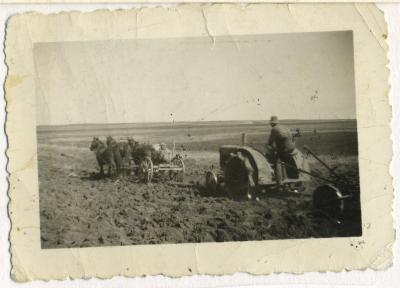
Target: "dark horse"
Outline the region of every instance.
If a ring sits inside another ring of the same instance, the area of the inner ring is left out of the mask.
[[[117,175],[118,173],[119,175],[122,171],[123,165],[123,157],[121,154],[120,142],[119,144],[113,137],[109,136],[108,136],[106,140],[107,147],[109,148],[112,153],[116,168]]]
[[[132,168],[132,164],[135,162],[133,158],[133,152],[138,144],[132,137],[128,137],[127,141],[122,141],[116,142],[111,136],[107,136],[107,145],[112,149],[117,167],[117,170],[124,175],[130,175],[130,169]]]
[[[90,146],[90,150],[95,152],[96,158],[100,168],[100,174],[104,176],[104,165],[108,165],[108,175],[110,176],[114,175],[114,172],[116,172],[116,164],[114,158],[114,156],[111,149],[104,144],[98,137],[94,137]]]
[[[137,164],[141,162],[144,158],[149,157],[155,165],[162,163],[166,162],[165,161],[164,157],[161,152],[156,149],[152,145],[143,143],[141,144],[133,139],[134,138],[129,137],[128,140],[126,151],[132,155],[132,157],[133,161]]]
[[[152,153],[152,149],[151,145],[145,144],[140,144],[131,137],[128,137],[126,142],[118,142],[117,145],[119,149],[119,153],[121,157],[121,165],[124,172],[129,171],[132,164],[140,165],[146,157],[151,157]]]

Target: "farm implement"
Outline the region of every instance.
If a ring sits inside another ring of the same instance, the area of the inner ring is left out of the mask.
[[[205,177],[205,185],[207,190],[214,193],[228,193],[237,198],[257,198],[258,193],[268,191],[295,192],[304,191],[306,182],[310,182],[311,178],[317,179],[325,184],[316,187],[312,195],[314,212],[320,213],[331,220],[340,224],[339,218],[343,215],[348,207],[352,207],[353,191],[357,190],[355,186],[346,177],[335,172],[336,169],[330,167],[307,146],[304,147],[307,153],[303,154],[300,150],[295,149],[285,161],[272,161],[260,152],[251,147],[242,145],[225,145],[220,147],[220,169],[207,171]],[[324,177],[312,171],[309,166],[309,155],[317,160],[329,173],[329,177]],[[279,182],[277,177],[280,177]]]
[[[146,157],[142,159],[138,165],[133,164],[133,169],[137,171],[137,174],[143,183],[149,183],[152,181],[153,177],[159,175],[164,174],[168,174],[169,179],[178,182],[183,182],[185,171],[185,166],[183,158],[180,154],[178,154],[168,162],[155,165],[150,157]]]
[[[104,170],[103,166],[108,166],[108,176],[123,175],[128,175],[135,174],[143,182],[150,183],[154,176],[163,174],[168,175],[169,179],[178,182],[182,182],[185,172],[185,165],[182,156],[178,153],[171,160],[171,155],[175,155],[175,149],[171,152],[164,143],[152,145],[148,144],[142,144],[129,137],[118,142],[113,137],[107,136],[107,145],[101,141],[98,137],[94,137],[90,146],[90,150],[94,152],[100,168],[100,174],[104,175]]]

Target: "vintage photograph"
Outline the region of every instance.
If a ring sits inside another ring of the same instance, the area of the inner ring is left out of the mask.
[[[354,66],[353,31],[320,32],[123,40],[52,42],[35,43],[33,49],[35,80],[40,223],[41,248],[61,248],[132,245],[272,240],[362,236]]]
[[[7,22],[5,49],[7,72],[5,87],[7,105],[6,132],[7,136],[8,208],[11,227],[9,240],[12,265],[11,277],[17,281],[50,280],[151,276],[229,275],[240,272],[258,275],[277,273],[336,272],[371,269],[384,270],[392,264],[395,233],[392,212],[394,196],[390,167],[393,156],[391,132],[392,110],[389,102],[388,31],[383,13],[373,4],[218,4],[208,5],[198,4],[111,10],[103,9],[89,12],[25,13],[12,16]]]

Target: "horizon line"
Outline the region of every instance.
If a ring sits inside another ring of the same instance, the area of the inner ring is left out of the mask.
[[[60,124],[37,124],[36,127],[46,127],[67,126],[90,125],[92,126],[97,125],[127,125],[131,124],[135,125],[140,124],[144,125],[159,124],[166,124],[171,125],[175,124],[196,123],[205,123],[228,122],[238,122],[236,123],[245,122],[254,122],[267,123],[271,120],[265,119],[267,120],[213,120],[185,121],[160,122],[155,121],[143,122],[125,122],[103,123],[82,123]],[[287,122],[292,121],[306,121],[310,122],[315,121],[356,121],[358,118],[335,118],[313,119],[305,119],[288,118],[284,119],[279,119],[279,121],[283,121]]]

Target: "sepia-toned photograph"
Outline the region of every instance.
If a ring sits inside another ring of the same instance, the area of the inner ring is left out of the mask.
[[[171,7],[50,13],[24,13],[13,16],[7,21],[5,48],[7,75],[5,86],[7,106],[7,159],[10,230],[11,277],[17,281],[50,280],[151,276],[178,277],[194,275],[229,275],[240,272],[258,275],[277,273],[335,272],[370,269],[385,270],[392,264],[395,233],[392,212],[394,196],[390,166],[393,156],[390,125],[392,114],[389,98],[388,32],[383,13],[374,4],[220,4],[210,5],[194,4]]]
[[[353,31],[326,32],[122,40],[35,43],[33,50],[35,81],[40,223],[41,248],[60,248],[160,244],[271,240],[362,236],[354,66]]]

